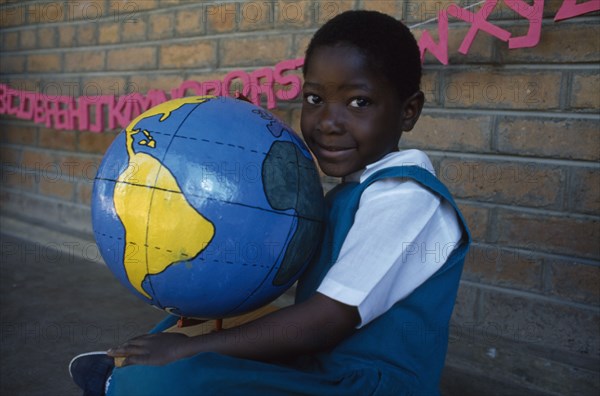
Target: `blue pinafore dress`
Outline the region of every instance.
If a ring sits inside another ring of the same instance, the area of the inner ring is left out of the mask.
[[[407,297],[397,303],[385,313],[357,331],[332,349],[321,353],[299,357],[282,364],[267,363],[237,358],[214,353],[203,353],[162,366],[131,366],[114,369],[107,395],[328,395],[439,395],[439,382],[447,350],[449,322],[456,296],[465,256],[471,240],[465,220],[445,186],[429,172],[415,165],[381,169],[362,183],[343,183],[327,194],[328,220],[322,246],[314,261],[303,275],[298,284],[296,301],[301,302],[313,295],[330,267],[336,260],[345,238],[353,223],[362,193],[372,182],[387,178],[411,179],[448,201],[456,211],[463,230],[463,238],[438,271]],[[159,332],[173,325],[177,318],[167,318],[152,331]]]

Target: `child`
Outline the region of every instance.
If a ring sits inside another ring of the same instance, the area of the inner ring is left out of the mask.
[[[197,337],[156,332],[133,339],[107,352],[111,357],[125,357],[124,367],[113,370],[106,394],[169,394],[273,394],[362,395],[437,394],[448,341],[448,326],[470,237],[464,221],[446,188],[435,178],[432,164],[424,153],[417,150],[397,151],[401,134],[414,128],[425,99],[419,89],[421,70],[419,51],[414,37],[402,23],[386,15],[368,11],[348,11],[330,20],[314,35],[305,57],[301,129],[305,140],[325,174],[343,178],[343,182],[328,194],[329,218],[321,250],[299,282],[295,304],[238,327]],[[109,364],[96,369],[103,383],[113,367]],[[87,382],[73,374],[79,384]]]

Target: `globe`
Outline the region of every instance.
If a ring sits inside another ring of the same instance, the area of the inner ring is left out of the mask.
[[[298,279],[318,247],[323,224],[324,202],[319,176],[309,151],[298,136],[269,112],[248,102],[228,97],[187,97],[168,101],[150,109],[136,118],[115,139],[103,157],[94,181],[91,210],[94,235],[104,261],[121,283],[142,300],[175,315],[207,319],[235,316],[259,308],[280,296]]]

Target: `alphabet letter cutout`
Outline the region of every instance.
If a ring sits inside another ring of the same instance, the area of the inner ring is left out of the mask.
[[[565,0],[555,16],[554,21],[564,20],[578,16],[587,13],[600,10],[600,0],[593,0],[578,4],[577,5],[577,0]]]
[[[528,32],[525,36],[509,38],[509,49],[520,48],[528,48],[536,46],[539,42],[541,37],[542,21],[543,16],[544,0],[534,0],[534,4],[530,5],[521,0],[506,0],[506,5],[512,9],[520,15],[526,18],[530,23]]]
[[[467,54],[474,39],[479,30],[484,31],[489,34],[496,37],[505,42],[509,40],[511,33],[487,21],[487,19],[495,7],[499,0],[487,0],[485,3],[475,15],[469,11],[454,4],[452,4],[448,7],[447,12],[454,17],[470,23],[472,24],[461,45],[459,48],[459,52],[466,55]]]
[[[428,31],[424,31],[421,36],[418,43],[419,44],[421,61],[422,63],[424,60],[426,51],[429,50],[433,56],[434,56],[444,65],[448,65],[448,17],[446,11],[440,11],[438,15],[438,29],[439,43],[437,45]]]

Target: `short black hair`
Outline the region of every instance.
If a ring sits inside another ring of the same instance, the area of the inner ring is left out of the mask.
[[[419,47],[414,37],[408,28],[400,21],[388,15],[375,11],[355,10],[341,13],[324,24],[313,36],[306,51],[303,69],[303,74],[306,75],[311,56],[316,48],[324,46],[351,46],[356,48],[365,55],[368,63],[374,72],[379,72],[394,85],[401,100],[405,100],[419,90],[422,71]]]

